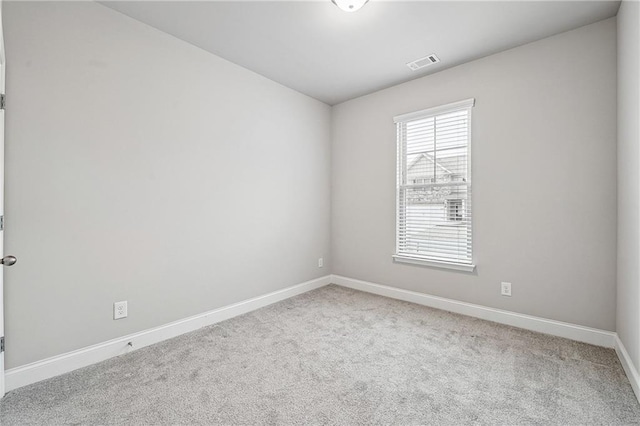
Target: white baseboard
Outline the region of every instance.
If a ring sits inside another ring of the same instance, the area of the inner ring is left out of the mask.
[[[619,359],[628,378],[635,394],[640,403],[640,375],[634,365],[624,345],[616,334],[615,343],[615,349]]]
[[[426,306],[512,326],[600,346],[611,348],[615,346],[616,333],[548,319],[482,306],[397,288],[349,278],[333,274],[330,281],[334,284],[358,290]]]
[[[5,387],[8,391],[81,368],[156,343],[220,322],[332,283],[354,289],[491,321],[530,330],[615,349],[634,390],[640,401],[640,377],[622,343],[615,333],[567,323],[482,306],[349,278],[337,275],[329,275],[244,301],[140,332],[139,332],[5,371]],[[133,343],[133,347],[128,346],[129,341]]]
[[[118,338],[15,368],[10,369],[5,372],[5,387],[8,391],[71,371],[153,344],[238,316],[286,299],[327,285],[331,282],[330,275],[323,277],[227,306],[147,330]],[[132,342],[133,346],[128,346],[128,342]]]

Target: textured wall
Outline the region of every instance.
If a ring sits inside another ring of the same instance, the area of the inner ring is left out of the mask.
[[[332,163],[332,241],[333,273],[341,275],[502,309],[609,330],[615,330],[616,253],[616,20],[612,18],[428,76],[335,106],[333,110]],[[471,274],[391,262],[395,247],[395,130],[393,116],[473,97],[477,100],[473,112],[472,162],[474,219],[474,256],[478,272]],[[509,298],[500,295],[500,281],[513,282],[513,296]]]
[[[639,125],[640,115],[640,4],[636,1],[623,1],[618,14],[618,202],[618,277],[617,300],[617,332],[635,365],[636,369],[640,370],[640,193],[640,129]]]
[[[328,274],[329,268],[330,107],[93,2],[6,2],[4,11],[7,63],[7,96],[13,100],[6,116],[6,252],[19,256],[19,264],[5,272],[7,364],[9,368],[183,318]],[[112,303],[121,300],[129,300],[129,318],[113,321]],[[317,258],[325,257],[325,269],[317,268]]]

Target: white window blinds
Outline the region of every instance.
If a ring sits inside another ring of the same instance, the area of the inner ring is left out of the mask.
[[[398,163],[397,186],[397,237],[396,260],[418,263],[437,263],[459,265],[465,270],[472,270],[472,224],[470,158],[471,110],[474,104],[474,98],[444,106],[402,115],[394,118],[397,125]]]

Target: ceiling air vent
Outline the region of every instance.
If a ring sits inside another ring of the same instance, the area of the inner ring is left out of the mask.
[[[436,63],[440,62],[439,58],[434,54],[432,54],[425,57],[421,58],[409,63],[407,63],[407,66],[412,70],[417,70]]]

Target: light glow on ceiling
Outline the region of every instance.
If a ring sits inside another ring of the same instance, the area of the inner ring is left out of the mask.
[[[332,0],[332,2],[342,10],[348,12],[354,12],[358,10],[364,6],[369,0]]]

